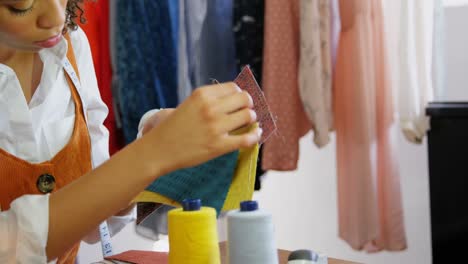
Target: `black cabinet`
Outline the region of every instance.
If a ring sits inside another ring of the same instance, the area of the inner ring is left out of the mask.
[[[448,259],[466,259],[468,248],[468,127],[468,102],[457,102],[445,103],[431,103],[427,109],[427,115],[431,117],[431,127],[428,133],[429,175],[430,191],[430,202],[433,260],[433,264],[446,263]]]

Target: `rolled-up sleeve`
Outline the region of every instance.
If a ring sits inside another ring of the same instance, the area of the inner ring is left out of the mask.
[[[26,195],[17,199],[11,203],[11,208],[0,213],[0,263],[47,263],[46,248],[48,236],[49,220],[49,195]],[[56,263],[54,261],[49,263]]]

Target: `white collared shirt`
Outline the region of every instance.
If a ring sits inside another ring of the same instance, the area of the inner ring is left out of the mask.
[[[6,65],[0,64],[0,148],[20,158],[32,163],[39,163],[53,158],[70,140],[74,126],[75,112],[75,107],[62,65],[66,59],[67,49],[67,42],[64,38],[59,44],[52,48],[43,50],[38,53],[44,65],[41,81],[28,105],[19,82],[14,71]],[[12,202],[11,210],[0,212],[0,263],[46,263],[45,247],[47,242],[48,226],[48,195],[25,195]],[[109,140],[109,134],[103,123],[108,113],[108,109],[101,99],[97,84],[89,43],[83,31],[79,29],[70,34],[77,62],[82,87],[78,91],[83,102],[84,111],[87,117],[87,123],[91,141],[93,167],[97,167],[109,158],[108,144]],[[117,233],[128,223],[135,219],[135,209],[130,215],[122,217],[111,217],[108,221],[111,234]],[[97,230],[88,236],[87,242],[96,242],[99,238]]]

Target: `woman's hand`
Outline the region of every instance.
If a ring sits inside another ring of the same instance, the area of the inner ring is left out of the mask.
[[[206,86],[196,89],[192,95],[175,110],[169,109],[154,118],[143,131],[147,134],[143,138],[155,148],[164,151],[166,170],[171,171],[181,168],[194,166],[237,149],[254,145],[261,139],[261,129],[238,135],[231,135],[230,132],[247,125],[251,124],[256,121],[256,113],[252,110],[253,104],[252,98],[247,93],[242,91],[233,83],[218,84]]]

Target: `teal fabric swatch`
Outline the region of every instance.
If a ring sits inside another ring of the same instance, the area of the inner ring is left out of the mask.
[[[214,207],[219,215],[223,206],[233,178],[238,161],[239,151],[235,151],[207,162],[198,166],[190,168],[178,170],[163,176],[149,185],[145,190],[158,193],[181,203],[185,198],[193,198],[201,199],[203,206]]]

